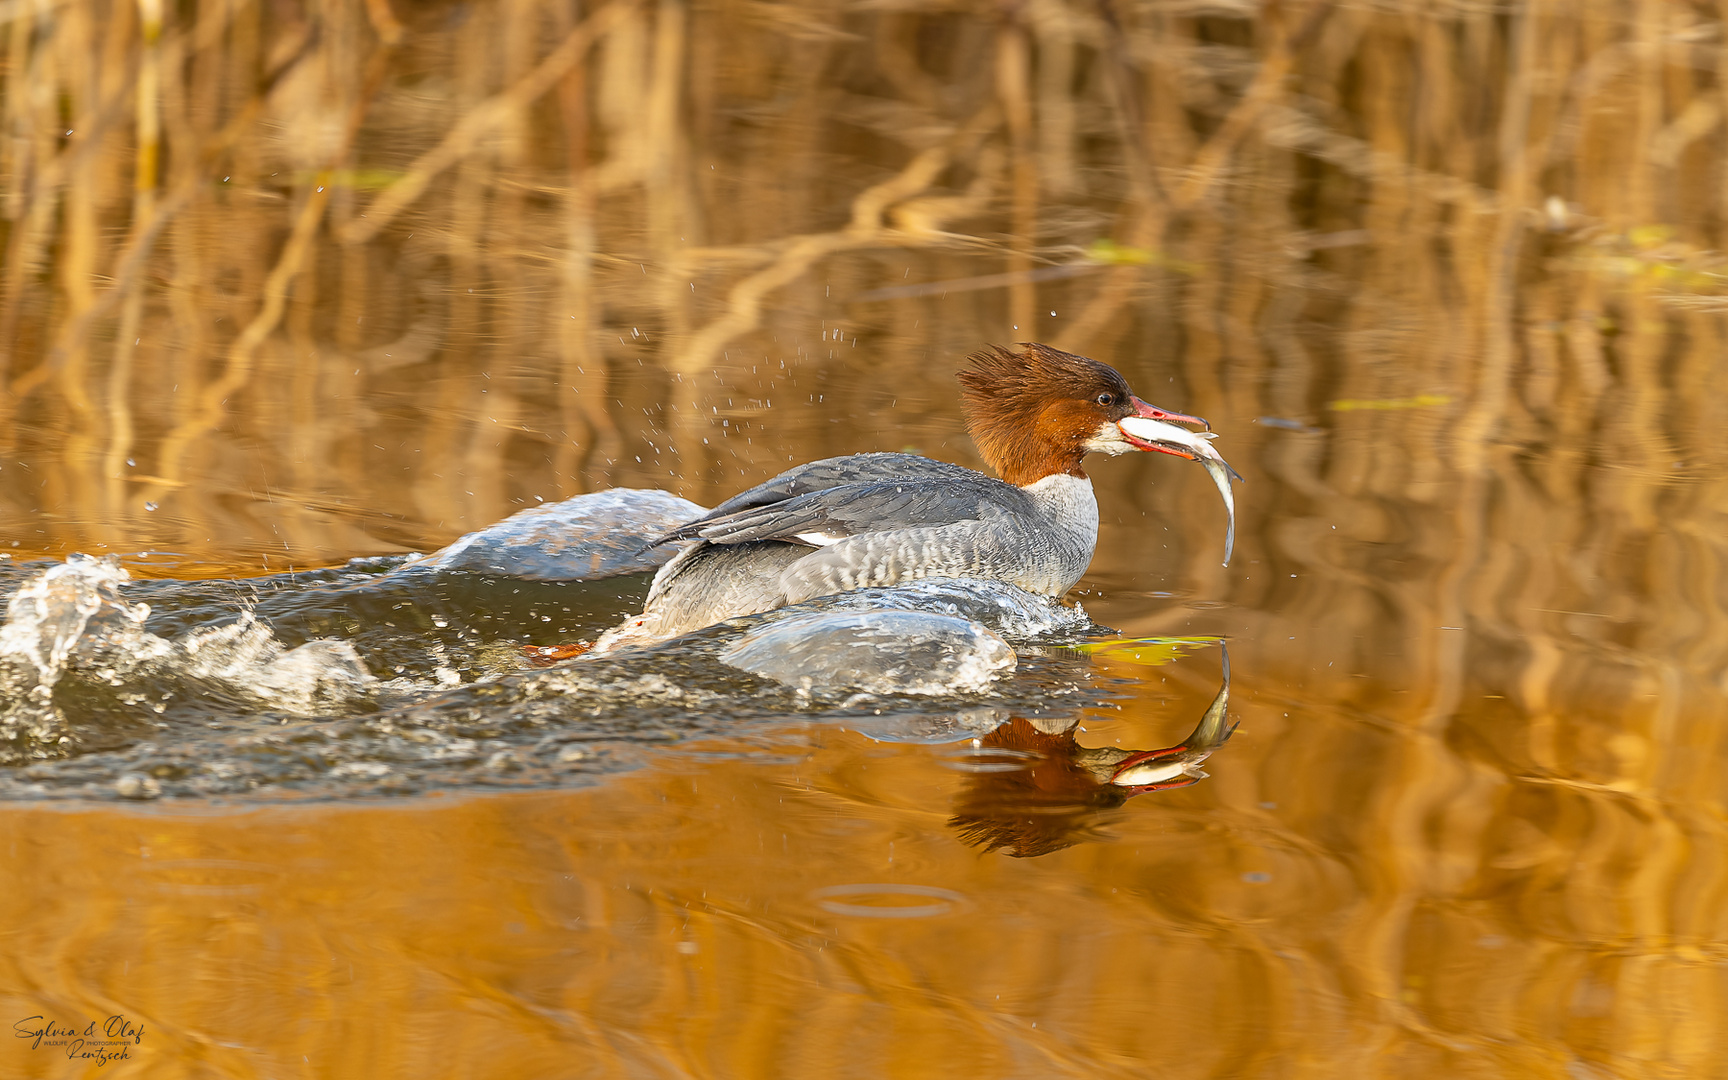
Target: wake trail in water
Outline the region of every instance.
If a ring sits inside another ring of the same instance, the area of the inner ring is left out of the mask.
[[[10,599],[0,634],[0,762],[64,756],[80,749],[81,729],[57,698],[56,687],[71,673],[84,682],[114,689],[114,701],[142,713],[161,714],[171,698],[198,693],[231,703],[297,716],[327,715],[366,702],[376,682],[351,644],[337,640],[315,640],[289,650],[247,609],[228,625],[196,629],[170,640],[145,630],[151,606],[124,600],[119,588],[131,579],[115,557],[74,556],[27,581]]]
[[[396,794],[470,784],[513,788],[592,782],[592,776],[640,764],[638,746],[821,719],[847,724],[872,718],[944,729],[986,707],[1027,713],[1091,688],[1084,658],[1057,659],[1040,647],[1097,632],[1083,611],[994,581],[932,579],[841,594],[718,625],[660,645],[538,669],[524,666],[523,646],[548,635],[571,636],[616,622],[621,606],[639,606],[647,575],[597,582],[524,580],[420,566],[400,560],[360,560],[332,570],[239,581],[132,580],[117,558],[77,556],[61,564],[17,569],[0,630],[0,767],[0,798],[158,798],[280,792],[280,797]]]

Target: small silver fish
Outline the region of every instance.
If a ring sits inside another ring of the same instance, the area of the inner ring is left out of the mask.
[[[1235,509],[1230,480],[1242,481],[1242,477],[1212,447],[1211,440],[1217,437],[1211,432],[1192,432],[1174,425],[1138,416],[1129,416],[1117,422],[1117,426],[1130,441],[1148,448],[1198,461],[1211,477],[1221,494],[1229,516],[1224,564],[1228,566],[1233,550],[1235,530]]]

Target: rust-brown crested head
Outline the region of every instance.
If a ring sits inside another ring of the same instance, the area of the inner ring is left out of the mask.
[[[1023,486],[1054,474],[1085,475],[1080,462],[1100,431],[1135,413],[1137,403],[1124,378],[1115,369],[1091,359],[1036,343],[1022,343],[1014,350],[992,345],[969,357],[970,366],[958,373],[969,434],[987,463],[1007,482]]]

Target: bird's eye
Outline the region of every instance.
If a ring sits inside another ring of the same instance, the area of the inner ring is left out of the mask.
[[[1095,399],[1097,404],[1108,407],[1114,405],[1116,401],[1116,397],[1112,393],[1106,392],[1098,395]]]

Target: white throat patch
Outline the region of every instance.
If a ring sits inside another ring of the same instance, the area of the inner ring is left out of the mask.
[[[1115,456],[1130,452],[1137,449],[1125,439],[1116,423],[1105,420],[1094,434],[1082,447],[1087,453],[1099,453]]]

